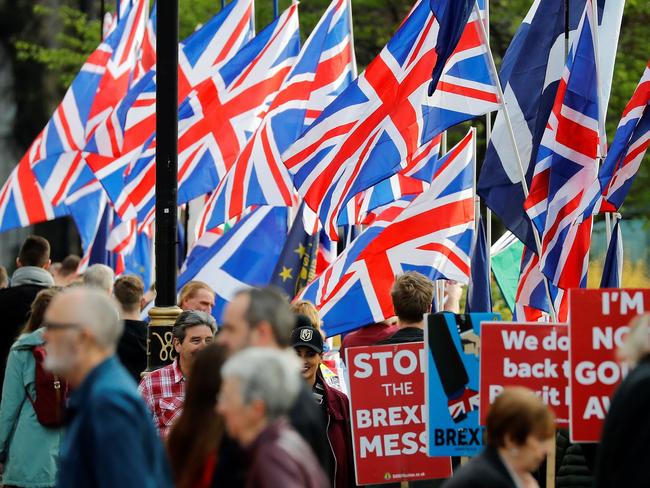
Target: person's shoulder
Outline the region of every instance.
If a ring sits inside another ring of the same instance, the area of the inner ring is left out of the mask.
[[[515,486],[511,479],[500,469],[497,462],[485,451],[474,458],[468,463],[455,472],[452,478],[443,485],[444,488],[506,488]]]

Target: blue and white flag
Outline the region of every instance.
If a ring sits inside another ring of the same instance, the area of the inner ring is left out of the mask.
[[[190,280],[199,280],[208,284],[216,293],[215,305],[212,310],[212,314],[219,323],[225,306],[237,291],[254,286],[263,286],[269,283],[287,236],[287,209],[279,207],[260,207],[243,218],[230,230],[220,237],[208,232],[197,242],[186,260],[185,266],[178,280],[178,291]]]
[[[620,221],[617,221],[613,229],[606,256],[601,280],[600,284],[600,288],[620,288],[622,281],[623,251],[623,243],[620,226]]]

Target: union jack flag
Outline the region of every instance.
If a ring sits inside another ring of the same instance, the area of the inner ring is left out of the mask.
[[[197,86],[179,108],[179,202],[183,203],[215,189],[223,175],[233,163],[245,142],[256,129],[287,74],[291,68],[299,51],[298,11],[296,3],[242,48],[210,77]],[[127,171],[125,183],[129,201],[137,211],[139,221],[153,215],[155,203],[155,162],[151,145],[147,152]]]
[[[477,18],[471,18],[459,45],[461,50],[450,57],[451,64],[446,64],[441,90],[449,90],[430,98],[427,94],[431,71],[437,60],[439,52],[449,40],[438,38],[438,21],[429,7],[429,2],[421,1],[413,9],[396,34],[363,74],[344,91],[282,156],[285,164],[294,177],[294,184],[311,208],[317,211],[331,238],[336,239],[337,216],[353,196],[398,172],[403,161],[446,127],[498,108],[494,85],[482,76],[487,73],[486,47],[476,33]],[[459,92],[470,98],[466,103],[459,104],[453,94]],[[443,120],[448,113],[440,107],[454,106],[452,118]],[[461,115],[459,105],[463,105],[467,111]],[[485,98],[491,98],[491,103],[485,103]],[[478,81],[473,77],[480,72]]]
[[[319,310],[329,336],[354,329],[365,324],[380,322],[394,314],[389,290],[396,275],[409,270],[419,271],[433,280],[446,279],[467,283],[469,278],[470,250],[474,234],[473,173],[473,151],[471,131],[459,144],[464,148],[460,153],[448,154],[440,160],[440,168],[429,189],[420,195],[406,208],[397,205],[389,208],[370,226],[355,239],[320,276],[305,288],[299,297],[312,301]],[[354,314],[348,313],[352,309],[356,310]]]
[[[119,214],[126,217],[133,204],[129,199],[130,193],[137,202],[152,191],[155,178],[155,107],[156,75],[155,70],[150,70],[130,91],[106,121],[96,129],[86,148],[91,153],[87,158],[90,165],[104,185]],[[252,36],[252,0],[238,0],[230,3],[201,28],[181,43],[179,51],[179,103],[184,100],[221,65],[233,56]],[[139,184],[146,187],[135,193]]]
[[[348,0],[333,0],[306,42],[291,72],[287,77],[256,132],[246,145],[211,197],[200,219],[202,229],[211,228],[241,213],[250,205],[292,205],[293,185],[290,175],[279,157],[298,137],[306,127],[306,121],[315,119],[352,81],[354,59],[351,32],[351,15]]]
[[[426,190],[433,178],[439,154],[441,139],[441,135],[437,135],[429,142],[417,149],[414,154],[407,159],[405,166],[400,172],[362,192],[349,201],[344,210],[339,216],[338,225],[368,224],[368,214],[374,210],[389,204],[406,196],[417,195]]]
[[[605,198],[600,211],[607,212],[615,212],[620,208],[627,194],[650,143],[650,61],[649,61],[638,85],[624,111],[616,133],[604,163],[599,172],[600,193]]]
[[[552,111],[538,151],[534,174],[529,195],[525,203],[525,209],[541,236],[540,268],[553,284],[564,289],[585,286],[591,233],[591,216],[583,221],[582,216],[589,189],[597,177],[597,163],[600,135],[598,92],[594,49],[592,7],[588,0],[585,7],[578,36],[572,46],[564,73],[559,85]]]
[[[15,228],[24,227],[36,223],[53,219],[67,214],[67,209],[64,205],[53,206],[36,179],[27,159],[27,153],[11,173],[0,191],[0,232]]]
[[[85,146],[87,130],[111,100],[118,101],[126,91],[120,91],[117,86],[107,88],[111,80],[127,69],[135,58],[135,42],[141,42],[148,5],[147,1],[135,0],[127,5],[119,22],[114,23],[107,37],[91,55],[84,64],[41,134],[38,146],[32,148],[32,163],[64,152],[82,150]]]
[[[154,2],[146,27],[142,45],[140,49],[140,53],[137,57],[137,63],[134,75],[134,79],[138,80],[142,78],[150,69],[155,68],[156,60],[156,30],[157,4]]]
[[[513,320],[523,322],[544,322],[548,321],[549,313],[549,305],[545,288],[546,285],[544,277],[539,269],[539,259],[537,255],[524,246],[520,268],[520,275],[515,298],[515,308],[513,312]]]
[[[84,206],[77,203],[81,197],[88,204],[94,177],[87,167],[84,155],[80,149],[84,147],[86,134],[90,126],[102,118],[109,108],[108,104],[116,102],[126,90],[124,84],[130,81],[134,65],[135,53],[141,40],[148,2],[134,1],[125,6],[119,22],[115,23],[105,40],[90,57],[76,77],[61,103],[42,132],[37,138],[20,164],[31,164],[34,175],[43,191],[28,196],[33,199],[49,198],[51,206],[60,209],[57,216],[64,212],[72,215],[79,228],[83,243],[89,238],[86,234],[96,216],[84,215]],[[101,205],[102,192],[96,193],[94,205]],[[66,210],[64,205],[69,197],[71,208]]]

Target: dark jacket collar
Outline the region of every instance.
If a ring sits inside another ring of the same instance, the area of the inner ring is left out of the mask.
[[[508,469],[503,462],[501,457],[498,452],[497,448],[490,446],[486,446],[483,452],[483,456],[501,473],[504,479],[509,479],[511,488],[516,488],[516,482],[512,478]]]

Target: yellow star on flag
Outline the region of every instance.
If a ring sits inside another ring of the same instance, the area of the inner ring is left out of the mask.
[[[299,243],[298,248],[294,250],[300,257],[302,259],[306,253],[306,249],[304,245],[301,243]]]
[[[282,268],[283,268],[279,275],[282,278],[283,282],[293,278],[291,272],[292,274],[292,268],[288,268],[283,266]]]

